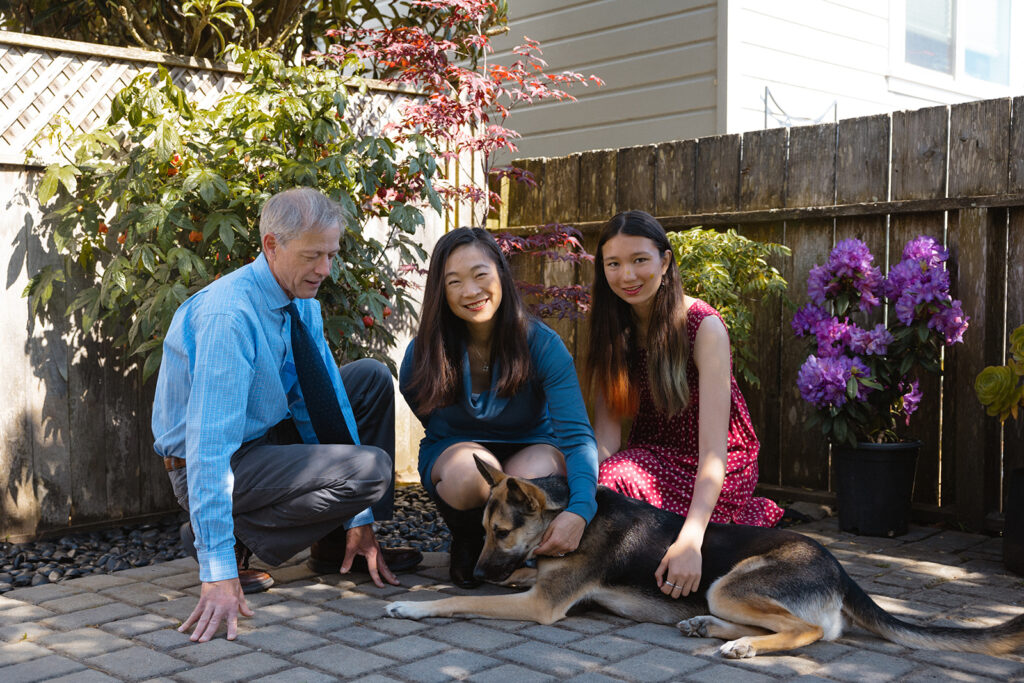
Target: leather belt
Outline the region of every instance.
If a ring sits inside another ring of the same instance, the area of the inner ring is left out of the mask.
[[[167,456],[163,458],[166,471],[170,472],[171,470],[184,469],[186,466],[186,461],[185,459],[173,456]]]

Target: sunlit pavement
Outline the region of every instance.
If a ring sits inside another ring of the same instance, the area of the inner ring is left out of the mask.
[[[722,641],[685,638],[674,627],[637,623],[596,611],[585,611],[550,626],[514,621],[439,619],[416,621],[384,618],[384,606],[392,599],[418,600],[462,591],[447,584],[447,554],[430,552],[417,572],[400,575],[401,587],[376,588],[366,575],[315,576],[305,568],[302,555],[272,572],[277,584],[267,592],[249,597],[256,616],[241,622],[239,638],[229,642],[221,635],[206,644],[193,644],[175,629],[194,607],[199,590],[196,564],[190,559],[11,591],[0,597],[0,681],[204,681],[442,681],[451,679],[508,683],[524,681],[770,681],[774,680],[905,681],[1024,681],[1024,652],[1003,657],[904,649],[852,628],[838,641],[817,643],[797,651],[742,660],[726,660],[716,652]],[[1024,612],[1024,579],[1007,571],[1001,563],[1001,539],[918,526],[897,540],[861,537],[839,532],[834,518],[793,528],[828,546],[855,579],[886,609],[905,619],[941,625],[990,626]],[[506,590],[492,587],[479,589],[496,595]]]

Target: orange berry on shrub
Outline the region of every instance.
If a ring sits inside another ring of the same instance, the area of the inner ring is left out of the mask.
[[[99,234],[108,234],[108,227],[106,223],[101,221],[98,225],[97,230]]]
[[[166,172],[167,176],[172,177],[178,174],[178,172],[179,172],[177,168],[173,166],[172,166],[168,168]]]
[[[361,318],[365,328],[371,328],[374,326],[375,320],[372,315],[365,315]]]
[[[181,165],[182,161],[180,154],[176,153],[170,158],[170,163],[173,167],[177,167]]]
[[[203,234],[199,231],[194,230],[190,232],[188,238],[190,242],[197,243],[203,241]]]
[[[126,240],[126,233],[120,233],[117,238],[117,242],[120,244],[125,244]]]
[[[389,317],[392,313],[392,309],[390,307],[386,306],[383,309],[382,314],[383,312],[383,317],[385,318]]]
[[[76,212],[81,213],[83,212],[84,208],[84,206],[80,204],[76,206]]]

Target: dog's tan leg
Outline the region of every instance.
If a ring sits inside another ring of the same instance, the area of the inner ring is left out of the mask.
[[[761,653],[798,648],[821,639],[824,633],[821,627],[802,620],[771,599],[762,597],[751,599],[734,599],[725,592],[719,592],[715,597],[712,608],[714,614],[724,622],[735,626],[734,635],[725,635],[717,637],[738,638],[724,644],[719,651],[728,658],[746,658]],[[767,630],[769,635],[754,635],[742,631],[752,626]],[[722,633],[729,633],[729,629],[722,629]]]
[[[729,622],[712,615],[702,615],[678,622],[677,626],[686,636],[695,637],[716,638],[726,640],[732,640],[748,636],[759,636],[769,634],[767,630]]]
[[[470,616],[487,618],[532,621],[542,624],[551,624],[563,618],[575,600],[556,605],[549,602],[540,592],[534,588],[523,593],[495,596],[457,596],[439,600],[417,602],[407,601],[393,602],[385,608],[386,616],[417,619],[432,617]]]

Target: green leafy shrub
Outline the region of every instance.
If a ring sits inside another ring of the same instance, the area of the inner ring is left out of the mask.
[[[741,236],[732,229],[721,232],[711,229],[694,228],[686,231],[668,233],[685,292],[708,303],[720,312],[728,328],[732,349],[734,374],[745,379],[752,386],[760,386],[760,381],[750,367],[754,359],[751,341],[753,318],[753,306],[764,296],[783,295],[788,285],[777,269],[768,263],[772,256],[788,256],[791,250],[779,244],[758,242]]]
[[[1012,415],[1016,420],[1019,415],[1019,410],[1024,404],[1024,324],[1012,331],[1010,337],[1009,358],[1006,364],[1001,366],[988,366],[980,372],[975,381],[975,390],[979,400],[986,408],[986,412],[991,416],[998,416],[1002,422]]]
[[[378,132],[354,131],[346,114],[353,93],[366,90],[363,82],[318,65],[290,67],[270,51],[237,51],[233,56],[244,72],[244,86],[205,109],[194,104],[162,67],[155,76],[141,75],[115,97],[107,125],[67,141],[73,152],[66,163],[48,166],[38,191],[41,205],[55,204],[44,225],[64,263],[36,272],[26,289],[34,315],[80,315],[83,331],[101,324],[103,334],[144,359],[143,374],[147,378],[159,367],[162,340],[175,310],[187,297],[219,276],[254,259],[260,251],[258,217],[264,201],[278,191],[299,185],[317,187],[349,209],[355,219],[342,236],[339,255],[318,296],[324,308],[325,328],[339,360],[372,355],[394,366],[384,351],[395,342],[385,318],[403,319],[412,312],[406,281],[391,263],[413,263],[426,255],[412,236],[424,219],[419,207],[429,204],[439,211],[442,205],[432,185],[436,165],[426,142],[408,134],[403,151]],[[373,216],[388,220],[390,235],[385,244],[362,233],[361,226]],[[66,310],[53,310],[60,289],[74,297]]]

